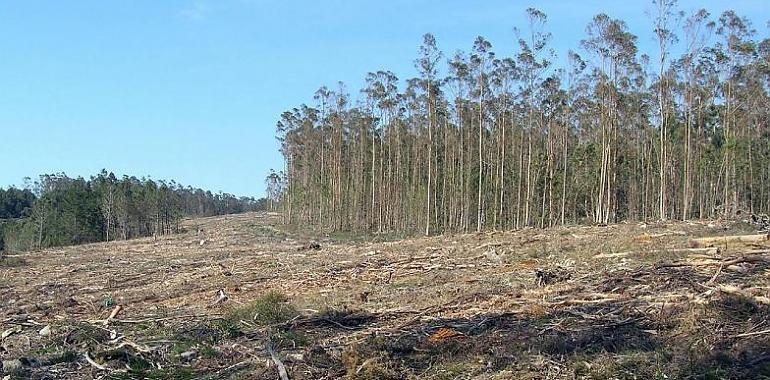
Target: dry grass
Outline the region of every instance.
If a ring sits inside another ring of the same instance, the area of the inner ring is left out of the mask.
[[[762,302],[770,291],[770,265],[762,259],[720,266],[720,262],[763,247],[739,245],[726,246],[717,256],[682,251],[690,237],[749,233],[747,226],[730,223],[623,224],[605,227],[574,227],[389,240],[336,235],[330,237],[281,228],[275,215],[248,214],[187,221],[187,233],[169,237],[88,245],[17,255],[20,265],[0,268],[0,330],[12,332],[1,341],[0,358],[5,361],[24,358],[23,366],[12,375],[18,378],[189,378],[276,379],[277,370],[266,350],[269,344],[278,353],[292,379],[579,379],[770,378],[770,334],[744,335],[770,329],[770,308]],[[118,303],[124,310],[106,326],[101,322]],[[718,289],[729,284],[740,292],[729,294]],[[42,337],[37,331],[50,324],[52,334]],[[87,363],[84,354],[88,354],[103,370]],[[228,299],[215,304],[220,288]],[[307,249],[310,242],[320,242],[321,250]]]

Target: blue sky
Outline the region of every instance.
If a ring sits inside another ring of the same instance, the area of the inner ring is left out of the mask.
[[[22,177],[63,171],[72,176],[89,176],[104,167],[118,174],[147,175],[157,179],[173,179],[183,184],[242,195],[262,196],[268,169],[283,167],[273,128],[281,112],[302,103],[313,103],[312,94],[318,87],[344,81],[351,92],[358,91],[367,72],[388,68],[403,79],[416,75],[412,64],[424,32],[433,32],[446,56],[458,49],[468,50],[477,34],[489,39],[499,57],[515,54],[513,26],[525,27],[524,9],[532,5],[547,13],[554,46],[561,60],[568,48],[576,48],[592,15],[603,12],[627,22],[643,50],[654,52],[648,1],[520,1],[390,0],[368,1],[152,0],[78,1],[0,0],[0,187],[22,184]],[[760,38],[766,38],[770,9],[763,0],[695,1],[680,1],[680,8],[686,12],[703,6],[716,15],[727,6],[752,20]]]

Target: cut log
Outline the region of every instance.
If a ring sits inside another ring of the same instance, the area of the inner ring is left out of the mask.
[[[726,236],[708,237],[692,239],[689,242],[689,246],[693,248],[699,248],[721,246],[731,243],[761,243],[770,240],[770,234],[757,234],[753,235],[746,235]]]

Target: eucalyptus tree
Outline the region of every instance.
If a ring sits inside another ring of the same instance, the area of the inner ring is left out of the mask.
[[[702,91],[698,91],[698,77],[702,75],[699,65],[703,51],[710,35],[715,26],[714,22],[709,20],[709,14],[704,8],[696,11],[686,18],[684,22],[685,52],[676,64],[682,77],[681,83],[684,115],[684,126],[685,130],[683,156],[682,199],[682,220],[690,219],[690,210],[693,196],[692,183],[695,179],[692,174],[693,155],[692,150],[692,131],[695,126],[697,113],[702,111],[705,103]]]
[[[738,117],[742,106],[741,99],[737,90],[739,77],[742,69],[747,63],[747,59],[753,51],[753,45],[750,39],[754,33],[748,20],[732,11],[725,11],[719,17],[716,32],[722,39],[715,45],[720,72],[721,95],[723,104],[723,111],[721,117],[721,121],[724,143],[722,152],[723,158],[722,165],[725,173],[723,182],[721,206],[723,215],[733,215],[739,210],[739,191],[736,149],[737,144],[742,132],[739,128]]]
[[[654,32],[656,36],[659,50],[658,92],[659,144],[659,218],[664,221],[667,217],[668,210],[668,179],[667,175],[668,167],[668,128],[670,111],[668,101],[670,96],[668,90],[670,79],[666,75],[670,45],[677,43],[677,38],[671,27],[672,22],[681,16],[675,12],[676,0],[652,0],[655,7],[654,22]]]
[[[391,71],[379,71],[367,75],[366,80],[367,86],[363,91],[366,95],[369,106],[374,114],[372,118],[372,144],[371,177],[372,215],[376,215],[378,232],[383,230],[386,216],[390,211],[385,209],[390,207],[391,190],[393,173],[392,168],[392,153],[387,153],[393,151],[393,146],[399,143],[392,140],[391,125],[396,115],[396,108],[398,104],[397,77]],[[375,148],[379,144],[379,156],[375,158]],[[386,158],[389,166],[385,167]]]
[[[566,93],[562,88],[560,72],[556,71],[542,82],[540,86],[541,100],[538,107],[543,127],[542,140],[542,151],[539,155],[545,160],[541,168],[542,172],[542,179],[537,182],[541,184],[539,222],[540,227],[552,226],[554,222],[554,188],[556,179],[555,175],[558,163],[556,158],[562,148],[559,146],[562,115],[565,111],[566,99]]]
[[[382,124],[384,129],[380,141],[380,169],[381,179],[380,184],[381,204],[379,218],[385,223],[392,227],[393,210],[395,195],[394,182],[395,174],[394,167],[399,160],[393,150],[399,150],[400,142],[400,132],[398,124],[398,109],[399,99],[397,75],[390,71],[377,71],[379,93],[377,95],[377,106],[382,112]],[[384,166],[384,160],[387,160],[387,167]]]
[[[470,173],[471,158],[470,153],[470,128],[466,128],[466,120],[464,111],[467,107],[466,101],[469,90],[472,86],[471,69],[468,57],[462,52],[458,51],[448,62],[448,75],[444,82],[448,84],[453,93],[454,111],[456,120],[458,139],[458,172],[457,185],[459,194],[458,217],[459,223],[458,228],[463,231],[467,231],[470,223],[471,194],[470,187],[471,178]]]
[[[334,211],[332,188],[333,184],[333,178],[328,175],[332,161],[328,157],[327,151],[331,152],[331,132],[332,126],[329,116],[331,104],[331,92],[326,86],[322,86],[314,93],[314,98],[317,102],[318,116],[318,124],[317,129],[319,149],[319,153],[317,156],[319,163],[316,173],[319,182],[318,187],[320,191],[318,202],[318,219],[330,224],[333,223],[328,213],[324,213],[324,207]]]
[[[423,182],[420,173],[423,167],[424,162],[419,159],[425,147],[421,147],[418,140],[418,134],[422,131],[421,127],[427,124],[424,120],[424,114],[420,111],[425,103],[421,97],[420,80],[416,78],[411,78],[406,80],[404,91],[400,98],[400,107],[403,111],[403,174],[403,181],[402,185],[404,195],[402,199],[404,216],[399,220],[403,229],[413,231],[422,229],[422,206]]]
[[[596,78],[595,90],[599,107],[598,123],[600,132],[598,138],[601,143],[600,169],[594,211],[594,222],[607,224],[616,209],[613,194],[616,176],[615,167],[617,154],[616,149],[618,117],[617,110],[620,100],[618,89],[618,81],[623,67],[631,65],[634,61],[637,50],[636,45],[636,37],[628,31],[625,22],[611,18],[605,14],[599,14],[593,18],[587,29],[588,39],[580,41],[584,48],[595,57],[594,63]]]
[[[87,180],[81,177],[71,178],[62,173],[41,175],[36,183],[37,194],[29,207],[20,217],[2,226],[2,237],[10,250],[24,250],[101,241],[117,240],[112,231],[122,232],[123,239],[173,233],[179,230],[178,223],[182,216],[203,216],[194,208],[186,209],[185,197],[204,193],[199,189],[195,191],[181,186],[174,181],[156,181],[149,179],[124,176],[119,181],[112,172],[103,171]],[[208,192],[203,200],[216,206],[213,215],[224,213],[247,211],[257,202],[249,198],[237,198],[228,194],[219,194],[215,196]]]
[[[540,100],[539,85],[542,80],[543,73],[550,67],[553,54],[547,47],[552,35],[544,29],[548,18],[544,13],[534,8],[528,8],[526,12],[528,21],[528,35],[524,37],[522,31],[515,29],[520,50],[516,58],[516,63],[520,73],[521,86],[520,90],[521,96],[525,99],[526,111],[526,130],[527,140],[526,155],[527,159],[525,180],[526,187],[523,225],[530,225],[530,214],[535,180],[532,175],[533,138],[537,113],[537,104]],[[545,128],[545,124],[540,126]]]
[[[311,222],[315,219],[316,211],[319,207],[316,201],[320,203],[317,193],[320,189],[317,173],[318,135],[316,128],[318,121],[318,110],[303,104],[299,107],[283,113],[277,125],[278,138],[281,143],[281,149],[286,156],[286,171],[289,183],[287,191],[287,222],[293,222],[296,216],[307,222]],[[297,215],[293,212],[296,207],[300,213]]]
[[[720,74],[723,57],[722,53],[714,46],[706,46],[698,58],[694,69],[693,86],[694,99],[696,106],[693,117],[696,128],[696,136],[700,136],[694,145],[696,153],[695,163],[698,171],[693,174],[697,192],[696,202],[698,206],[698,214],[700,218],[710,218],[722,213],[717,206],[722,204],[722,192],[721,183],[724,176],[723,147],[724,137],[720,119],[723,107],[720,94],[721,90]]]
[[[564,119],[562,122],[563,128],[561,137],[562,137],[563,152],[562,159],[562,187],[560,217],[560,222],[563,226],[566,221],[567,193],[567,184],[570,132],[577,123],[574,116],[574,111],[579,100],[578,99],[585,90],[585,81],[580,81],[580,77],[584,71],[587,65],[580,55],[571,50],[567,52],[568,64],[568,68],[562,71],[563,75],[566,75],[566,87]]]
[[[376,193],[377,189],[377,181],[375,177],[377,176],[376,165],[376,151],[378,135],[383,128],[381,124],[383,111],[377,105],[384,90],[375,73],[369,73],[366,78],[367,87],[361,90],[366,96],[366,111],[368,112],[371,128],[370,133],[371,139],[370,150],[371,154],[370,165],[370,190],[369,188],[370,199],[368,215],[368,224],[371,229],[376,224],[375,220],[376,210],[378,202]],[[379,227],[381,230],[381,223]]]
[[[491,78],[491,83],[496,94],[495,98],[496,114],[499,115],[499,129],[498,144],[497,183],[495,189],[496,194],[495,199],[498,205],[495,208],[493,227],[497,228],[499,223],[504,223],[504,214],[506,202],[505,196],[507,187],[506,164],[508,160],[508,138],[507,134],[508,124],[511,123],[512,115],[510,103],[512,99],[511,92],[513,83],[518,79],[518,72],[515,61],[509,57],[502,59],[498,59],[493,61],[493,70]]]
[[[428,33],[423,36],[423,43],[420,49],[419,58],[415,61],[415,65],[421,76],[421,86],[426,95],[427,122],[428,126],[427,133],[428,137],[427,144],[427,162],[426,209],[425,234],[429,236],[431,229],[431,209],[434,195],[432,194],[434,186],[433,180],[434,160],[433,146],[434,144],[433,138],[435,119],[436,96],[439,89],[437,82],[437,76],[438,64],[443,54],[438,50],[434,36]]]
[[[269,201],[269,211],[275,211],[275,205],[280,201],[280,197],[283,192],[283,180],[281,174],[271,169],[270,174],[265,178],[266,194]]]
[[[349,170],[348,165],[345,165],[345,145],[347,109],[349,101],[349,97],[344,83],[338,81],[336,90],[330,93],[331,103],[333,108],[330,115],[332,127],[331,132],[332,158],[333,166],[332,173],[333,183],[332,187],[333,199],[333,205],[332,209],[336,210],[334,219],[331,226],[336,229],[342,228],[343,221],[350,212],[347,203],[343,203],[344,189],[343,181],[348,177],[343,175],[344,170]]]
[[[297,126],[297,117],[296,112],[286,111],[281,114],[280,120],[276,124],[276,137],[280,144],[280,151],[284,157],[285,171],[287,178],[287,186],[284,205],[285,209],[283,214],[285,222],[290,224],[294,222],[292,210],[294,203],[295,189],[297,185],[295,177],[295,172],[294,168],[295,162],[295,150],[296,148],[294,144],[295,136],[294,132]]]
[[[483,149],[484,135],[486,131],[484,120],[484,105],[487,95],[486,90],[488,78],[488,66],[494,59],[494,54],[491,50],[492,46],[490,42],[479,36],[476,39],[473,45],[473,52],[470,59],[472,72],[475,76],[477,101],[478,123],[478,167],[477,192],[478,196],[477,207],[477,232],[481,231],[484,220],[483,191],[483,178],[484,168]]]

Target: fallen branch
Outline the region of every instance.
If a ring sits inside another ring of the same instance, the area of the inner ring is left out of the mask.
[[[20,324],[16,326],[8,329],[4,331],[3,332],[0,336],[0,340],[3,340],[8,337],[16,333],[22,332],[22,328]]]
[[[284,365],[278,356],[273,349],[271,343],[267,343],[267,350],[270,355],[272,360],[278,368],[279,375],[282,380],[289,380],[288,374],[286,369]]]
[[[117,305],[112,311],[107,318],[101,323],[105,326],[107,326],[110,322],[113,319],[120,313],[123,308],[122,305]]]
[[[718,269],[711,279],[707,282],[706,281],[706,285],[712,285],[720,274],[721,274],[723,267],[724,269],[724,264],[720,264],[719,268]]]
[[[166,317],[156,318],[152,318],[136,319],[132,320],[128,319],[112,319],[111,322],[122,323],[138,323],[157,322],[177,319],[190,318],[198,318],[205,317],[218,318],[222,316],[222,314],[191,314],[187,315],[182,315]],[[92,320],[91,323],[103,323],[103,320]]]
[[[739,334],[732,336],[737,338],[740,337],[747,337],[759,335],[770,334],[770,329],[761,331],[746,333]]]
[[[225,378],[225,374],[239,370],[243,367],[248,365],[254,360],[250,358],[243,361],[236,363],[218,371],[217,372],[218,378]]]
[[[735,258],[722,262],[723,265],[728,266],[737,264],[742,263],[747,263],[766,262],[770,261],[770,258],[764,256],[758,255],[751,255],[745,256]]]
[[[129,341],[125,341],[120,344],[113,349],[117,350],[125,347],[129,347],[132,348],[138,352],[143,353],[149,353],[153,351],[151,347],[140,345]]]
[[[91,365],[99,370],[105,371],[110,369],[109,368],[100,364],[99,364],[92,359],[90,357],[88,352],[87,351],[84,355],[85,360]]]
[[[341,328],[348,330],[356,330],[359,328],[344,325],[338,322],[328,318],[322,318],[322,320],[333,324]]]
[[[357,368],[356,373],[357,374],[359,374],[365,367],[377,359],[374,358],[370,358],[366,360]]]

